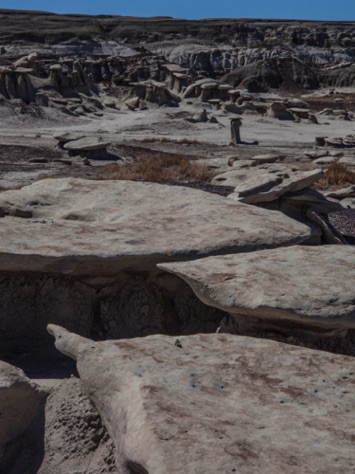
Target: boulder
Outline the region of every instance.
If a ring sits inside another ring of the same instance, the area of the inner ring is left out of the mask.
[[[50,325],[48,329],[55,336],[57,349],[76,360],[83,388],[99,412],[116,447],[116,466],[120,472],[152,473],[156,474],[177,473],[201,473],[208,474],[236,472],[243,474],[262,472],[275,474],[309,472],[328,474],[354,471],[353,440],[355,433],[353,387],[355,380],[353,358],[321,352],[260,339],[219,334],[172,337],[158,335],[144,338],[116,341],[96,342],[75,335],[59,327]]]
[[[269,105],[268,116],[281,120],[294,120],[295,118],[293,114],[289,111],[285,105],[279,102],[275,102]]]
[[[198,112],[192,117],[185,119],[188,121],[192,123],[204,123],[208,122],[208,117],[206,109],[201,110],[203,111]]]
[[[115,274],[119,269],[152,267],[158,262],[204,256],[213,254],[239,252],[299,243],[308,240],[313,233],[309,227],[279,213],[247,205],[216,195],[184,187],[125,181],[96,181],[70,178],[42,180],[18,190],[11,190],[0,193],[0,215],[6,215],[1,219],[0,234],[0,271],[35,271],[76,275]]]
[[[46,394],[34,383],[28,379],[22,371],[0,360],[0,461],[0,472],[9,472],[6,465],[12,461],[11,451],[7,454],[7,448],[10,443],[13,445],[20,436],[23,436],[33,423],[43,415]],[[17,458],[21,453],[16,453]]]

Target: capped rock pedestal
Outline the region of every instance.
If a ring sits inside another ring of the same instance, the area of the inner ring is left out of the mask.
[[[47,179],[21,189],[0,193],[0,250],[0,338],[11,340],[15,338],[30,337],[34,340],[47,337],[45,327],[49,322],[62,325],[85,336],[92,334],[99,338],[130,337],[158,333],[193,333],[217,330],[222,314],[214,308],[206,308],[180,278],[166,274],[162,277],[156,267],[157,263],[295,244],[308,240],[312,233],[310,228],[282,214],[238,203],[220,196],[184,187],[125,181],[97,181],[77,179]]]
[[[240,330],[246,327],[275,328],[291,336],[297,334],[298,325],[303,325],[303,331],[321,335],[346,334],[347,330],[355,330],[355,250],[353,246],[329,245],[318,247],[296,246],[243,254],[212,257],[195,261],[163,264],[158,266],[183,278],[191,287],[195,293],[204,303],[224,310],[234,316]]]

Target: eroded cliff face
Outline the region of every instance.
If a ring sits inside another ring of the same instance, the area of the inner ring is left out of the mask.
[[[115,89],[115,96],[129,95],[137,83],[149,80],[165,83],[171,80],[171,71],[167,70],[166,63],[184,69],[178,73],[186,75],[184,87],[192,83],[201,76],[217,79],[234,87],[248,88],[252,92],[266,91],[270,89],[296,90],[312,90],[324,87],[355,87],[355,42],[354,25],[350,22],[329,23],[323,22],[241,20],[226,19],[191,21],[168,18],[153,18],[149,19],[106,16],[57,15],[37,12],[21,12],[1,10],[0,41],[0,96],[6,99],[18,98],[28,103],[35,102],[45,106],[49,101],[43,98],[43,90],[53,89],[65,97],[78,96],[82,94],[97,93],[96,85],[102,83]]]

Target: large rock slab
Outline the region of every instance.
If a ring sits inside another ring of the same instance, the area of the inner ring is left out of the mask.
[[[219,256],[188,262],[162,264],[158,266],[183,278],[191,287],[199,298],[206,304],[217,307],[232,314],[265,320],[292,321],[327,328],[355,328],[355,247],[330,245],[317,247],[296,246],[286,249],[274,249],[246,254]]]
[[[240,474],[261,473],[276,474],[310,472],[329,474],[336,472],[352,472],[355,468],[353,449],[355,429],[353,386],[355,382],[353,358],[286,345],[272,341],[221,334],[199,335],[176,338],[161,336],[98,343],[79,337],[56,326],[50,326],[49,330],[56,338],[56,348],[75,359],[84,389],[98,410],[116,446],[116,464],[125,474],[131,472],[162,474],[171,473],[211,474],[236,472]]]
[[[7,191],[0,194],[0,214],[5,216],[0,221],[0,271],[42,271],[75,275],[114,274],[119,270],[152,267],[159,262],[199,257],[215,254],[242,252],[303,242],[311,236],[310,228],[280,213],[252,207],[213,194],[178,186],[174,187],[155,184],[124,181],[95,181],[72,179],[46,179],[18,190]]]

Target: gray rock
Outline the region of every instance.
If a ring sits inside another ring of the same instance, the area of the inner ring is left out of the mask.
[[[33,422],[43,413],[45,398],[45,394],[36,384],[29,380],[21,370],[10,365],[0,360],[0,468],[1,472],[10,472],[5,470],[7,459],[6,447],[8,443],[13,442],[20,436],[23,435]]]
[[[0,234],[0,270],[5,271],[43,271],[80,275],[100,273],[108,274],[126,269],[150,267],[159,262],[214,254],[239,252],[299,243],[307,240],[313,234],[309,227],[279,213],[245,205],[220,196],[188,188],[126,181],[97,181],[69,178],[42,180],[18,190],[0,192],[0,214],[6,215],[1,219]]]
[[[344,188],[328,192],[326,194],[327,197],[340,200],[345,198],[354,197],[355,197],[355,185],[353,185],[346,188]]]
[[[355,248],[350,246],[334,245],[317,247],[295,246],[288,248],[268,250],[246,254],[219,256],[191,262],[159,264],[159,267],[183,278],[191,287],[199,298],[206,304],[217,307],[234,315],[262,320],[289,321],[327,328],[355,328]]]
[[[88,151],[92,151],[105,150],[110,144],[109,142],[105,142],[95,137],[86,137],[74,140],[66,143],[63,148],[66,150],[69,150],[77,152]]]
[[[115,444],[117,467],[135,472],[160,474],[183,473],[209,474],[235,472],[246,474],[262,472],[272,474],[311,472],[329,474],[354,471],[353,440],[355,434],[353,385],[355,381],[353,358],[321,352],[260,339],[219,334],[171,337],[157,336],[135,339],[95,343],[55,326],[49,326],[49,331],[56,337],[56,347],[65,354],[75,359],[84,389],[99,412]]]
[[[323,176],[323,171],[318,169],[310,172],[295,172],[289,175],[284,175],[274,176],[274,181],[271,180],[267,183],[267,176],[261,180],[259,187],[258,184],[258,177],[249,181],[245,181],[242,185],[236,187],[234,192],[228,196],[229,198],[250,204],[255,204],[265,202],[270,202],[275,200],[286,193],[294,193],[310,186],[317,181]]]
[[[85,136],[83,133],[73,132],[58,132],[53,134],[53,138],[55,138],[60,144],[64,145],[67,143],[85,138]]]
[[[265,154],[261,155],[257,155],[253,157],[250,159],[257,163],[273,163],[277,161],[279,161],[285,158],[284,155],[274,154]]]

